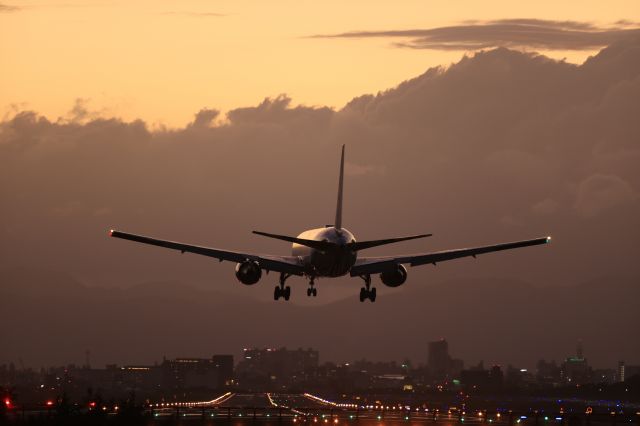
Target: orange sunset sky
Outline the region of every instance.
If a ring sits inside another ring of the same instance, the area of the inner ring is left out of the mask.
[[[625,21],[625,25],[640,21],[640,9],[637,0],[591,1],[479,1],[461,0],[429,1],[425,0],[389,1],[190,1],[76,1],[0,1],[0,112],[5,119],[18,110],[31,109],[52,119],[66,116],[78,98],[84,99],[91,110],[101,115],[121,117],[126,120],[142,118],[152,125],[181,126],[190,121],[194,113],[206,106],[226,111],[239,106],[255,105],[266,97],[287,93],[296,104],[329,106],[338,109],[355,96],[387,89],[432,67],[456,62],[466,53],[464,49],[439,50],[397,47],[389,37],[353,38],[314,38],[309,36],[364,31],[393,31],[442,27],[465,22],[520,18],[585,22],[604,27]],[[555,58],[565,58],[571,62],[580,62],[600,49],[596,47],[571,51],[535,49]]]

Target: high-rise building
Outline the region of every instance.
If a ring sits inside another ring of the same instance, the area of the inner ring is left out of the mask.
[[[432,378],[437,381],[452,378],[459,375],[463,369],[464,365],[463,361],[459,359],[452,359],[448,351],[448,343],[444,338],[439,340],[428,343],[428,356],[427,367]]]
[[[439,340],[428,343],[428,360],[427,364],[430,374],[437,380],[446,378],[448,376],[450,364],[450,356],[448,350],[448,343],[444,338]]]
[[[566,358],[561,368],[561,377],[563,381],[573,384],[580,384],[589,383],[592,378],[592,370],[584,356],[581,342],[578,342],[576,353],[576,356]]]
[[[625,380],[625,362],[623,361],[619,361],[618,364],[617,373],[616,377],[618,382],[624,382]]]

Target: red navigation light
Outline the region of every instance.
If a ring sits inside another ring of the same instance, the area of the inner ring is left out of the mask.
[[[8,397],[4,399],[4,403],[7,408],[11,408],[12,407],[12,403],[10,399],[10,397],[9,399]]]
[[[89,403],[89,405],[92,409],[93,408],[96,406],[96,402],[93,401]]]
[[[47,400],[46,403],[47,406],[51,406],[53,405],[53,401],[51,400]]]
[[[114,231],[112,228],[109,232],[109,236],[112,236],[114,232]]]

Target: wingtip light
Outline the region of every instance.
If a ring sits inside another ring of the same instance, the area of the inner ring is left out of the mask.
[[[113,233],[116,232],[112,229],[110,229],[109,232],[109,236],[113,236]]]
[[[546,243],[550,243],[552,239],[552,238],[551,236],[547,236],[546,239]]]

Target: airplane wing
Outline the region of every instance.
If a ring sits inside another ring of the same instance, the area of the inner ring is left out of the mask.
[[[215,258],[221,261],[229,261],[238,263],[248,260],[252,260],[257,262],[261,269],[271,271],[282,272],[295,275],[303,275],[305,271],[302,265],[298,262],[298,258],[293,256],[284,256],[260,255],[230,251],[213,248],[191,245],[177,242],[162,240],[140,235],[111,230],[108,234],[112,237],[119,238],[140,243],[158,246],[171,249],[177,250],[183,253],[188,252]]]
[[[435,264],[439,262],[461,258],[470,256],[475,257],[481,254],[530,246],[548,243],[551,241],[551,237],[544,237],[535,239],[471,248],[456,249],[429,253],[399,256],[395,256],[359,258],[349,272],[351,276],[380,273],[394,269],[400,264],[410,264],[410,266],[416,266],[428,264]]]

